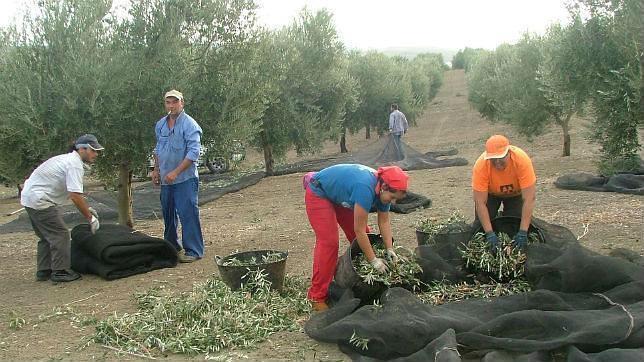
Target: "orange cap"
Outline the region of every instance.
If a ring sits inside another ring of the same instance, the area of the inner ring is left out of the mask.
[[[486,141],[484,159],[496,159],[505,157],[508,152],[510,144],[508,139],[502,135],[493,135]]]

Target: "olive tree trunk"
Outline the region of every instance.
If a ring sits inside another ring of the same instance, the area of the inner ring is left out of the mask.
[[[126,225],[131,228],[133,228],[132,195],[132,172],[128,163],[121,163],[119,167],[118,196],[118,220],[120,225]]]

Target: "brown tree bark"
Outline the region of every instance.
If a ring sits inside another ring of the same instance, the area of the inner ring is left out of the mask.
[[[261,131],[261,137],[263,148],[265,164],[265,168],[266,176],[270,176],[274,175],[274,162],[272,150],[272,147],[269,142],[265,131]]]
[[[128,163],[123,163],[119,165],[118,201],[118,216],[119,224],[126,225],[131,228],[133,228],[132,195],[132,172]]]
[[[366,125],[366,139],[371,139],[370,126],[368,125]]]
[[[644,120],[644,21],[640,21],[639,26],[639,32],[640,36],[639,41],[638,48],[640,56],[640,103],[639,101],[640,120]],[[639,12],[640,14],[639,19],[644,19],[644,0],[639,0]]]
[[[565,120],[561,122],[561,126],[563,131],[563,151],[562,155],[563,157],[570,156],[571,152],[571,138],[569,133],[570,129],[570,127],[569,123],[572,115],[568,115]]]
[[[346,128],[344,128],[341,136],[340,143],[340,152],[343,153],[348,153],[348,150],[346,146]]]

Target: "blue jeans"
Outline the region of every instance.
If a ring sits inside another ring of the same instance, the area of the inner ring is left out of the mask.
[[[164,219],[164,238],[174,245],[177,250],[181,250],[181,246],[178,242],[177,226],[180,220],[182,227],[182,243],[186,255],[202,258],[204,254],[204,245],[199,216],[198,199],[198,191],[199,185],[198,178],[192,178],[180,183],[161,186],[160,200]]]

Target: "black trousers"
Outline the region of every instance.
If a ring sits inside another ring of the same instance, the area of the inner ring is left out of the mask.
[[[523,201],[521,194],[513,197],[499,197],[489,194],[488,193],[487,206],[488,212],[491,220],[497,217],[499,212],[500,206],[503,205],[503,209],[502,216],[512,216],[521,217],[522,213]],[[479,213],[475,212],[475,221],[478,221],[478,214]]]

